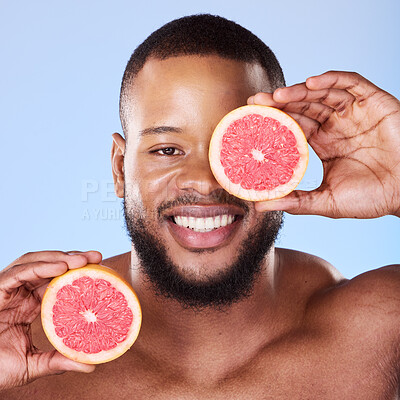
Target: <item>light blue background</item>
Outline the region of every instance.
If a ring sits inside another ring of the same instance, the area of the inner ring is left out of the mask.
[[[234,20],[253,31],[275,51],[285,72],[287,84],[297,83],[312,75],[331,69],[356,70],[395,96],[400,97],[400,4],[399,0],[363,1],[207,1],[196,2],[182,1],[31,1],[1,0],[0,5],[0,131],[1,137],[0,250],[0,269],[25,252],[48,249],[99,249],[106,257],[130,250],[130,244],[124,230],[120,202],[112,193],[110,162],[111,133],[121,130],[118,115],[118,99],[120,82],[125,65],[133,49],[154,30],[170,20],[184,15],[202,12],[218,14]],[[393,216],[372,220],[334,220],[321,217],[288,215],[278,245],[316,254],[330,261],[348,277],[382,265],[400,262],[400,221]],[[313,159],[302,186],[309,189],[318,185],[321,178],[321,168],[317,160]],[[87,193],[90,187],[95,192]]]

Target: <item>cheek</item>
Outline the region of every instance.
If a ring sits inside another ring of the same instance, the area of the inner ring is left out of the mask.
[[[162,203],[169,200],[175,199],[177,194],[176,185],[176,177],[178,173],[176,168],[162,168],[154,162],[149,163],[137,156],[136,161],[131,163],[125,167],[125,183],[126,195],[131,198],[140,203],[146,212],[152,211]]]

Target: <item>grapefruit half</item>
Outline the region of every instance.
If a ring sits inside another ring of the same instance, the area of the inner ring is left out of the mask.
[[[225,190],[239,198],[252,201],[261,201],[277,199],[285,196],[294,190],[303,177],[307,167],[309,157],[307,140],[301,128],[293,118],[281,110],[272,107],[259,105],[248,105],[236,109],[227,114],[219,123],[215,129],[211,138],[209,150],[209,158],[211,169],[216,179]]]
[[[42,299],[41,312],[42,325],[45,333],[50,342],[60,353],[73,360],[89,364],[96,364],[110,361],[120,356],[130,348],[137,338],[140,328],[142,315],[139,301],[132,287],[112,269],[97,264],[89,264],[82,268],[70,270],[64,274],[53,279],[49,284]]]

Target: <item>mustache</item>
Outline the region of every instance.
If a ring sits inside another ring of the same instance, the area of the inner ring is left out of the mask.
[[[207,196],[201,196],[194,193],[188,193],[184,195],[180,196],[175,199],[164,202],[157,208],[158,218],[162,218],[162,214],[167,210],[182,205],[215,204],[234,205],[242,208],[245,214],[249,213],[250,208],[245,201],[234,196],[222,189],[217,189],[211,193]]]

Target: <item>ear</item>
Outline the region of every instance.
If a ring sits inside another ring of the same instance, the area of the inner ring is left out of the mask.
[[[117,197],[123,198],[124,194],[124,163],[125,145],[126,143],[124,138],[118,133],[114,133],[112,136],[113,140],[111,151],[112,175],[113,175],[115,194],[116,192]]]

